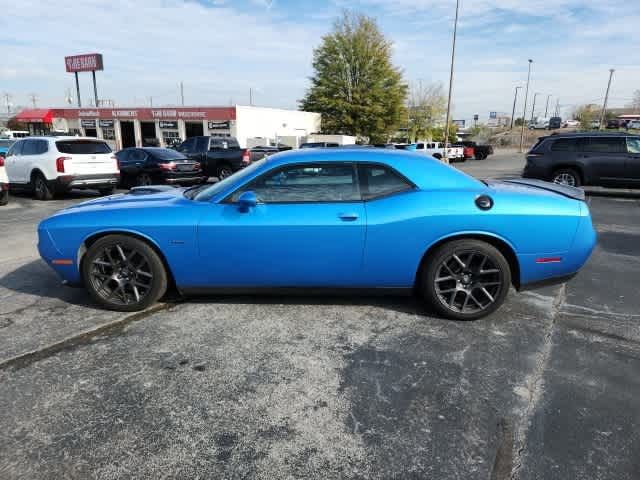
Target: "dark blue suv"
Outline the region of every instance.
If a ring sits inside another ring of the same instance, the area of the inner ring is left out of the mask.
[[[640,187],[640,136],[622,133],[585,132],[577,133],[557,134],[539,138],[538,142],[526,155],[527,162],[522,175],[526,178],[534,178],[574,186],[588,185],[627,188]]]

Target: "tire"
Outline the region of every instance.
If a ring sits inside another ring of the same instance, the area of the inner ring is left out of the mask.
[[[100,195],[102,196],[106,196],[114,194],[115,190],[115,187],[105,187],[107,188],[102,188],[98,189]]]
[[[92,299],[104,308],[117,311],[130,312],[143,310],[154,304],[165,294],[167,287],[167,273],[162,261],[156,252],[145,242],[133,237],[125,235],[108,235],[96,241],[89,249],[82,260],[81,272],[84,283]]]
[[[9,198],[9,191],[7,190],[0,192],[0,206],[4,206],[8,204]]]
[[[433,156],[435,159],[440,160],[442,159],[442,155],[438,153],[435,153]]]
[[[552,182],[555,183],[577,187],[580,187],[582,184],[580,175],[577,171],[573,169],[568,168],[566,169],[559,169],[553,172],[551,179]]]
[[[40,173],[34,173],[32,176],[31,184],[34,194],[34,198],[41,201],[47,201],[52,199],[54,193],[48,184],[44,176]]]
[[[148,173],[142,172],[143,173],[139,173],[136,177],[136,181],[135,182],[137,186],[146,186],[153,185],[154,183],[152,176]]]
[[[230,165],[226,164],[220,164],[216,169],[216,173],[219,180],[221,180],[233,174],[233,170]]]
[[[457,320],[473,320],[486,316],[498,309],[503,303],[508,293],[511,283],[511,271],[508,263],[500,251],[488,243],[478,240],[456,240],[446,243],[439,247],[426,259],[421,272],[420,287],[425,299],[437,313],[447,318]]]

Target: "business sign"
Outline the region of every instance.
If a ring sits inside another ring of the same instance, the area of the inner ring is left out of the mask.
[[[159,128],[162,129],[178,129],[178,122],[176,121],[159,121]]]
[[[93,53],[91,54],[87,54],[71,56],[66,56],[65,61],[66,71],[71,73],[76,72],[82,72],[103,70],[103,59],[102,54]]]
[[[102,128],[114,128],[114,120],[99,120],[99,126]]]
[[[465,123],[467,122],[463,119],[461,120],[452,120],[452,123],[458,127],[458,128],[463,129],[465,128]]]
[[[94,120],[82,119],[81,122],[81,126],[84,128],[95,128],[96,126],[96,121]]]
[[[479,119],[479,114],[474,114],[473,119],[474,121],[478,121]]]
[[[491,119],[496,119],[497,117],[497,112],[493,111],[495,112],[490,112],[489,117]]]
[[[208,129],[229,129],[230,127],[230,121],[209,121],[208,124]]]

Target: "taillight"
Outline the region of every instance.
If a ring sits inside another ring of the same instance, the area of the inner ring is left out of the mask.
[[[243,151],[242,158],[242,163],[247,164],[249,164],[251,161],[251,157],[250,152],[248,149],[244,149]]]
[[[62,156],[64,157],[58,157],[56,160],[56,171],[59,173],[65,173],[65,168],[64,164],[65,160],[69,160],[72,158],[70,157],[66,157]]]
[[[176,166],[175,162],[169,162],[167,163],[159,163],[158,165],[161,170],[165,170],[170,171],[175,170]]]
[[[194,165],[194,170],[201,170],[201,164],[199,162],[195,162]]]
[[[3,167],[5,165],[5,161],[4,156],[0,155],[0,167]]]

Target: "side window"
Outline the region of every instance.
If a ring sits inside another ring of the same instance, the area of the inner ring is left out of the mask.
[[[134,161],[140,162],[145,160],[147,156],[145,152],[141,150],[132,150],[129,156],[129,160]]]
[[[221,138],[211,138],[209,149],[211,151],[219,150],[228,148],[228,142],[225,140]]]
[[[628,153],[639,154],[640,154],[640,138],[627,138],[626,140]]]
[[[577,143],[575,139],[565,138],[561,138],[556,140],[555,140],[551,146],[551,151],[574,152],[577,150]]]
[[[379,165],[359,165],[358,170],[361,187],[362,197],[365,200],[370,200],[413,189],[413,186],[399,175],[387,167]]]
[[[360,195],[355,176],[355,171],[351,163],[343,164],[314,164],[290,166],[267,173],[236,192],[231,196],[231,201],[235,202],[243,191],[254,191],[260,201],[264,203],[288,203],[360,201]]]
[[[47,152],[49,148],[48,149],[48,144],[47,140],[36,140],[37,144],[37,154],[42,154]]]
[[[425,144],[423,143],[418,143],[416,147],[417,150],[424,150],[425,148]]]
[[[25,140],[24,143],[22,151],[22,155],[26,156],[29,155],[34,155],[38,153],[37,148],[37,141],[35,140]]]
[[[625,139],[620,137],[591,137],[588,147],[588,151],[592,152],[605,153],[622,153],[627,151],[625,143]]]
[[[19,155],[21,154],[22,146],[23,141],[19,141],[15,143],[14,143],[8,151],[7,153],[7,157],[14,155]]]

